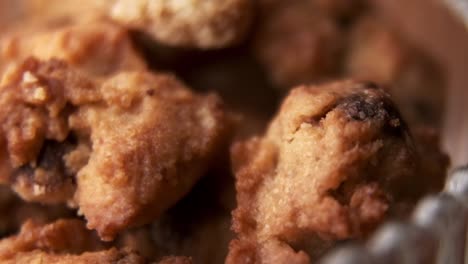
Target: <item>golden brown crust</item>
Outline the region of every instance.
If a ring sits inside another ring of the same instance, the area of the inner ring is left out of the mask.
[[[227,117],[224,112],[220,101],[215,95],[196,96],[190,92],[180,83],[170,76],[154,76],[147,74],[123,74],[115,77],[102,85],[105,91],[103,95],[109,105],[115,107],[95,108],[83,108],[80,115],[90,117],[84,122],[91,124],[93,148],[88,164],[78,172],[78,189],[75,197],[80,207],[80,211],[85,215],[88,221],[88,227],[97,229],[102,237],[110,237],[123,227],[149,222],[187,193],[206,169],[211,158],[222,144],[226,136]],[[134,110],[139,115],[131,115]],[[112,129],[118,125],[118,130]]]
[[[233,228],[239,238],[232,242],[227,263],[237,263],[244,259],[246,263],[276,263],[281,259],[294,259],[295,263],[307,263],[320,255],[338,240],[364,237],[382,221],[388,213],[401,214],[399,210],[427,191],[440,188],[442,183],[427,182],[421,185],[419,157],[405,125],[387,94],[374,84],[349,81],[342,81],[319,86],[302,86],[292,90],[283,103],[277,116],[272,122],[265,136],[238,143],[233,147],[232,156],[235,174],[238,206],[233,215]],[[433,176],[443,180],[444,173]]]
[[[8,172],[2,182],[11,182],[15,190],[26,199],[45,202],[71,202],[76,204],[87,219],[89,228],[96,229],[103,238],[110,239],[118,232],[128,227],[148,223],[186,194],[207,168],[212,157],[222,145],[228,134],[229,121],[220,100],[214,95],[200,96],[193,94],[181,83],[171,76],[144,72],[124,72],[104,81],[95,81],[73,71],[63,63],[55,60],[44,62],[30,59],[10,74],[6,85],[0,89],[1,118],[3,125],[2,139],[6,142],[1,170]],[[72,195],[76,185],[77,193]]]
[[[250,24],[252,13],[252,0],[181,0],[152,1],[146,0],[116,0],[110,7],[110,16],[117,21],[127,26],[142,30],[151,35],[159,41],[166,44],[178,46],[205,48],[220,48],[234,44],[241,40],[246,33]]]

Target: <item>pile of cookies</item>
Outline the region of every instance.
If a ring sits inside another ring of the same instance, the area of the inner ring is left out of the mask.
[[[405,217],[423,195],[440,191],[445,179],[449,159],[439,148],[439,134],[442,122],[445,87],[444,72],[429,55],[406,40],[365,0],[136,0],[63,1],[55,0],[0,0],[0,226],[0,263],[313,263],[339,243],[350,240],[364,240],[383,222],[390,218]]]

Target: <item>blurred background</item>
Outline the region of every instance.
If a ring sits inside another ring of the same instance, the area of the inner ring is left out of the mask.
[[[448,78],[448,86],[443,134],[443,146],[451,156],[453,166],[465,165],[468,161],[468,76],[467,72],[468,66],[468,40],[467,27],[468,15],[467,11],[468,1],[462,0],[407,0],[403,1],[375,0],[376,4],[388,18],[398,25],[402,32],[409,38],[433,54],[446,70]]]

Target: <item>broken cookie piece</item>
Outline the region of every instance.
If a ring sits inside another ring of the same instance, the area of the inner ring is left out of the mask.
[[[420,158],[404,122],[387,94],[375,84],[350,81],[344,81],[316,86],[301,86],[292,90],[283,103],[278,114],[263,137],[255,137],[247,141],[235,144],[232,150],[232,159],[236,176],[236,185],[238,206],[233,215],[233,229],[237,234],[237,239],[231,242],[227,263],[310,263],[332,246],[342,240],[364,238],[389,215],[401,215],[423,194],[430,190],[439,190],[443,182],[429,180],[421,171]],[[445,174],[430,176],[443,179]]]
[[[253,14],[253,1],[249,0],[174,0],[164,1],[142,0],[115,0],[109,7],[110,16],[119,23],[145,32],[161,42],[170,45],[176,46],[193,47],[205,49],[212,48],[222,48],[239,42],[247,32]]]
[[[221,102],[215,95],[195,95],[172,76],[145,72],[123,72],[105,80],[95,80],[73,70],[62,61],[52,60],[44,62],[29,58],[11,73],[0,91],[0,120],[3,124],[0,133],[0,160],[1,182],[10,185],[23,199],[48,203],[66,203],[78,208],[88,221],[87,228],[96,229],[103,239],[110,239],[125,228],[149,223],[186,194],[207,169],[212,158],[222,147],[229,134],[230,122]]]

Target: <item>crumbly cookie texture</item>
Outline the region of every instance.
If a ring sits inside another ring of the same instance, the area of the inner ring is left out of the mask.
[[[57,60],[43,61],[28,59],[11,73],[0,90],[0,118],[2,125],[0,132],[0,162],[1,182],[10,185],[25,200],[47,203],[67,203],[78,208],[88,221],[87,228],[96,229],[103,239],[110,239],[125,228],[150,222],[187,193],[208,167],[214,155],[223,145],[229,133],[229,119],[219,98],[214,95],[196,95],[170,75],[141,72],[122,72],[104,80],[100,78],[96,80],[71,69],[66,63]]]
[[[207,48],[219,48],[234,44],[241,40],[247,31],[251,21],[253,5],[253,1],[249,0],[142,0],[135,1],[133,0],[115,0],[109,8],[110,16],[115,20],[127,26],[141,30],[151,35],[159,41],[170,45],[190,47]]]
[[[237,239],[231,242],[227,263],[309,263],[339,240],[363,238],[389,215],[401,215],[421,194],[441,188],[445,173],[430,176],[443,180],[433,181],[421,173],[419,156],[404,122],[387,94],[373,83],[343,81],[317,86],[301,86],[293,89],[283,103],[279,112],[264,136],[237,143],[232,147],[232,157],[235,174],[238,206],[233,215],[233,229],[237,234]],[[446,162],[442,167],[446,170]]]
[[[94,76],[108,76],[116,73],[122,70],[133,71],[146,70],[146,65],[132,45],[129,34],[126,29],[112,22],[107,21],[104,19],[89,20],[68,22],[48,27],[44,26],[40,26],[31,32],[21,28],[14,30],[0,37],[0,74],[13,65],[20,63],[25,59],[31,56],[44,60],[52,59],[52,58],[64,60],[75,68],[88,74]]]

